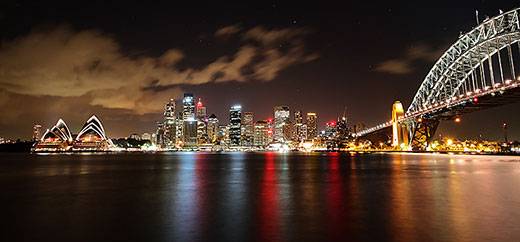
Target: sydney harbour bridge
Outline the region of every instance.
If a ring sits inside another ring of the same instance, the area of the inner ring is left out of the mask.
[[[425,149],[433,137],[440,121],[455,120],[463,114],[510,103],[520,100],[520,77],[516,75],[520,72],[520,24],[519,20],[520,8],[512,10],[487,19],[467,33],[462,33],[456,42],[448,48],[425,77],[406,113],[399,102],[393,105],[392,120],[368,129],[359,132],[355,134],[358,140],[380,141],[385,138],[392,137],[392,145],[407,149],[418,150]]]

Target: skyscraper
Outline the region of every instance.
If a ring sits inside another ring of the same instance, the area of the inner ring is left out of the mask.
[[[197,145],[197,122],[195,119],[195,106],[193,97],[193,93],[185,93],[183,100],[183,114],[182,112],[183,120],[182,132],[183,142],[183,146],[193,146]]]
[[[286,140],[290,137],[285,137],[284,132],[284,126],[289,124],[290,118],[290,111],[288,106],[276,106],[274,109],[274,139],[278,141],[281,141]]]
[[[195,106],[194,102],[193,95],[192,93],[186,93],[184,94],[183,103],[183,121],[194,121],[195,119]]]
[[[245,134],[243,138],[243,144],[246,146],[251,146],[253,145],[254,137],[254,132],[253,117],[253,113],[251,112],[244,112],[244,122],[243,122],[245,130]]]
[[[196,118],[198,119],[202,119],[206,118],[206,108],[201,101],[201,98],[199,98],[196,107]]]
[[[216,142],[218,138],[219,132],[219,121],[215,114],[213,114],[208,118],[207,127],[207,132],[209,140],[212,143]]]
[[[38,141],[40,137],[41,133],[41,125],[39,124],[35,124],[33,127],[33,141]]]
[[[163,126],[164,132],[165,144],[170,147],[175,145],[177,141],[176,136],[177,130],[175,114],[175,101],[174,99],[170,99],[169,101],[165,103],[164,112],[163,114],[164,118]]]
[[[269,130],[268,123],[265,121],[257,121],[254,126],[254,138],[253,145],[257,147],[265,147],[269,142]]]
[[[303,130],[304,132],[303,125],[304,127],[303,118],[303,114],[301,110],[298,110],[294,112],[294,118],[293,135],[293,139],[299,141],[300,141],[304,140],[303,135],[304,137]]]
[[[233,146],[240,146],[241,138],[241,106],[239,105],[235,105],[231,107],[230,112],[229,134],[230,141],[230,145]]]
[[[312,139],[316,138],[318,134],[317,123],[317,117],[316,113],[307,113],[307,139]]]

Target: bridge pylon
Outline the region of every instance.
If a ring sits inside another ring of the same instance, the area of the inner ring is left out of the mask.
[[[396,149],[408,149],[408,130],[406,125],[401,121],[405,118],[403,106],[400,101],[395,101],[392,107],[392,146]]]

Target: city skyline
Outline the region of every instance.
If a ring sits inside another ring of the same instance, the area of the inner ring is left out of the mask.
[[[257,9],[244,8],[225,19],[218,18],[227,13],[225,2],[215,7],[220,13],[207,13],[191,5],[179,6],[145,6],[143,13],[140,6],[110,6],[98,13],[99,20],[90,22],[92,9],[73,10],[71,6],[35,5],[23,2],[21,6],[6,4],[0,18],[13,24],[3,26],[0,60],[5,69],[16,70],[20,66],[24,66],[24,79],[16,79],[11,76],[0,76],[0,107],[6,114],[0,125],[0,137],[30,139],[35,123],[50,128],[57,117],[63,118],[76,131],[87,117],[85,113],[94,113],[103,118],[109,137],[124,137],[134,133],[155,132],[156,121],[162,120],[163,103],[171,98],[181,100],[184,92],[195,93],[195,102],[201,96],[209,115],[213,113],[222,121],[226,120],[230,105],[241,104],[244,112],[252,111],[256,120],[271,119],[274,106],[287,105],[293,110],[318,113],[318,130],[324,130],[327,123],[341,117],[346,106],[350,124],[361,122],[371,126],[390,119],[392,105],[397,99],[407,108],[422,81],[440,55],[459,35],[475,26],[475,9],[479,10],[480,20],[516,6],[509,2],[483,2],[469,4],[455,3],[451,9],[431,5],[431,11],[419,11],[426,6],[410,3],[406,8],[384,3],[369,8],[362,3],[356,3],[342,13],[326,4],[316,9],[317,16],[303,15],[314,5],[301,5],[297,8],[279,3],[267,3],[256,5]],[[508,135],[511,140],[519,139],[520,131],[520,117],[509,110],[519,108],[519,103],[463,115],[460,123],[448,122],[441,123],[437,134],[461,138],[477,138],[481,133],[484,138],[500,140],[502,136],[502,123],[508,123]],[[75,67],[66,65],[82,46],[81,38],[91,40],[93,55],[88,59],[74,58]],[[137,70],[129,75],[116,72],[104,73],[104,66],[119,70],[130,66]],[[46,75],[33,76],[35,67],[57,76],[56,80],[46,79]],[[270,56],[266,53],[275,53],[268,62],[252,65],[247,60]],[[143,75],[148,60],[159,65],[161,69],[151,69],[152,76]],[[159,14],[155,17],[154,11],[171,11],[178,14],[178,18]],[[86,80],[77,87],[64,85],[72,80]],[[127,78],[131,85],[121,87],[120,78]],[[115,10],[122,15],[121,20],[110,17]],[[40,46],[29,46],[30,40],[39,40]],[[185,20],[194,24],[190,28],[181,26]],[[190,8],[192,16],[178,13]],[[379,23],[392,31],[375,28]],[[236,69],[256,67],[243,73]],[[370,11],[376,16],[373,20],[364,11]],[[147,30],[151,25],[163,30]],[[54,52],[52,56],[44,52],[44,48]],[[45,66],[41,60],[54,60]],[[244,17],[250,15],[256,16],[254,21]],[[176,27],[174,32],[164,22]],[[91,89],[98,84],[104,89]],[[36,6],[50,11],[38,11]],[[59,48],[49,48],[60,42]],[[29,61],[27,56],[34,56],[34,61]],[[280,63],[276,67],[269,63]],[[29,14],[32,18],[23,20]],[[439,16],[447,16],[440,21]]]

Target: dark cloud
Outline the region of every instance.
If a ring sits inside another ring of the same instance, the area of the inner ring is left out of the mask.
[[[444,53],[448,46],[442,46],[438,48],[434,48],[422,43],[418,43],[407,48],[403,57],[384,61],[378,64],[375,69],[377,71],[400,75],[410,73],[414,71],[413,65],[415,61],[424,61],[433,62],[438,59]]]
[[[140,115],[161,113],[164,101],[172,97],[182,97],[182,85],[200,85],[210,83],[261,81],[272,81],[280,71],[292,65],[307,62],[317,58],[317,54],[306,54],[303,38],[311,32],[303,29],[285,29],[269,30],[262,27],[256,27],[242,32],[240,25],[233,25],[217,30],[216,35],[236,36],[243,44],[233,53],[218,57],[202,68],[180,68],[176,65],[185,58],[184,51],[177,49],[170,49],[158,57],[125,54],[114,37],[97,30],[75,31],[67,26],[59,26],[46,31],[38,30],[10,41],[3,42],[0,49],[0,76],[3,102],[13,103],[5,99],[21,94],[40,106],[44,102],[55,115],[70,112],[76,112],[71,103],[86,108],[90,111],[112,110],[107,113],[126,113],[126,116],[134,118]],[[31,112],[25,105],[15,109],[6,107],[3,115],[11,117],[3,120],[2,125],[8,126],[17,122],[24,112]],[[282,49],[277,44],[285,41],[290,43]]]

